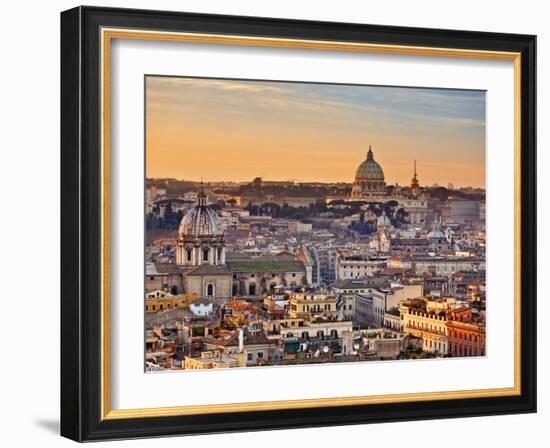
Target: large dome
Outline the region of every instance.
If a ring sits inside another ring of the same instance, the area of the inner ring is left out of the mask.
[[[380,165],[375,161],[373,157],[373,153],[370,147],[367,155],[367,159],[360,164],[356,172],[355,181],[360,182],[380,181],[384,182],[384,174],[382,169]]]
[[[206,205],[206,195],[202,191],[197,194],[197,205],[192,209],[188,211],[181,221],[178,232],[179,236],[198,237],[202,237],[215,236],[220,234],[219,229],[219,219],[216,213]]]

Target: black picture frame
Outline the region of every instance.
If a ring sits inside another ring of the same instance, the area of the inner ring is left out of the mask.
[[[536,146],[536,36],[526,35],[306,21],[92,7],[78,7],[61,13],[61,422],[61,435],[77,441],[150,437],[157,436],[357,424],[380,422],[536,412]],[[101,27],[173,31],[326,41],[335,41],[478,50],[521,52],[521,330],[521,394],[512,396],[297,409],[105,420],[101,420],[101,259],[100,236],[101,229],[100,152],[100,31]]]

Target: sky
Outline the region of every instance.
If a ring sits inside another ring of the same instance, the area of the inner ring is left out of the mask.
[[[293,180],[297,182],[352,182],[358,165],[365,159],[369,146],[373,149],[375,160],[382,166],[387,184],[410,184],[415,158],[420,185],[443,185],[483,187],[485,182],[485,91],[349,85],[147,76],[146,82],[146,175],[150,178],[166,177],[207,182],[226,181],[249,181],[258,176],[268,180]]]

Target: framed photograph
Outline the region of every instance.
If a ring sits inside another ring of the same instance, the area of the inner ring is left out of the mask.
[[[80,441],[536,412],[536,343],[535,36],[88,7],[80,7],[61,13],[62,324],[61,434]]]

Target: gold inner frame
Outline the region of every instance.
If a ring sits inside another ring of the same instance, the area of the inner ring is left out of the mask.
[[[101,28],[101,208],[102,212],[101,219],[101,351],[101,420],[192,415],[215,413],[292,409],[439,400],[510,396],[521,394],[521,322],[520,318],[521,308],[521,243],[520,239],[521,191],[521,53],[508,52],[360,43],[311,40],[269,38],[223,35],[149,31],[131,29]],[[110,57],[111,43],[113,39],[141,40],[267,47],[392,54],[422,56],[449,57],[514,61],[514,207],[515,213],[514,230],[514,387],[502,388],[364,396],[219,404],[130,409],[111,409],[110,404],[110,252]]]

